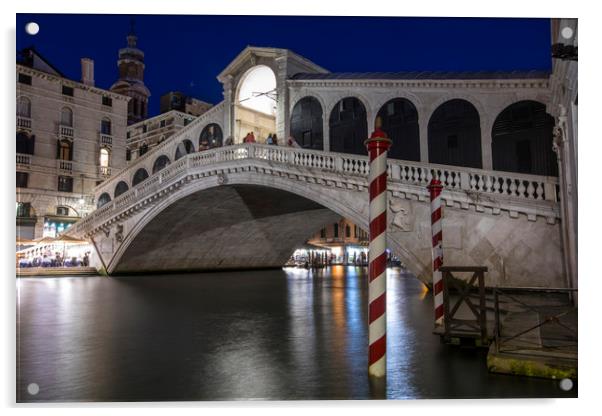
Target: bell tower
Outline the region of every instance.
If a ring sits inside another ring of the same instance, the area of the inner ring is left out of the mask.
[[[131,99],[128,104],[128,125],[141,121],[148,117],[148,104],[150,92],[144,83],[144,52],[137,48],[137,37],[135,33],[135,24],[132,18],[131,23],[130,31],[127,37],[127,47],[120,49],[119,51],[117,64],[119,73],[119,78],[110,88],[111,91],[131,97]]]

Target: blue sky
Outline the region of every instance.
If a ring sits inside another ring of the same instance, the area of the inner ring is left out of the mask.
[[[550,19],[449,18],[353,17],[158,15],[134,15],[139,46],[146,54],[145,82],[151,91],[150,116],[159,113],[159,97],[169,90],[178,90],[215,104],[222,100],[222,89],[215,76],[247,45],[289,48],[332,72],[433,70],[454,71],[507,70],[550,70]],[[17,14],[17,49],[33,45],[69,78],[80,80],[80,57],[89,57],[95,60],[96,86],[107,89],[117,78],[117,50],[125,45],[132,15],[70,14]],[[25,33],[24,26],[29,20],[40,24],[40,31],[35,37]]]

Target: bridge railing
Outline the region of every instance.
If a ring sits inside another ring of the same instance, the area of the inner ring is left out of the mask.
[[[74,230],[79,233],[114,209],[122,209],[142,198],[157,191],[166,183],[192,169],[247,159],[270,162],[276,166],[308,168],[323,172],[340,173],[347,177],[357,177],[366,178],[369,173],[369,162],[367,156],[335,153],[281,146],[254,144],[242,144],[211,149],[187,155],[174,162],[87,216],[75,225]],[[433,177],[437,176],[443,183],[446,190],[473,193],[478,195],[487,194],[498,197],[506,197],[518,201],[557,201],[557,178],[477,169],[397,160],[388,160],[388,173],[389,181],[396,183],[410,184],[425,188]]]

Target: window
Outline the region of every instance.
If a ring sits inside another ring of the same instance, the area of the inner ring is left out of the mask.
[[[190,122],[192,120],[188,119],[184,119],[184,126],[187,126]]]
[[[71,87],[63,85],[62,88],[62,94],[64,95],[73,97],[74,93],[74,89]]]
[[[22,74],[20,73],[18,76],[18,82],[27,85],[31,85],[32,83],[32,77],[28,75]]]
[[[27,118],[31,118],[31,104],[30,100],[26,97],[19,97],[19,99],[17,105],[17,115],[21,117]]]
[[[324,228],[322,228],[320,232],[320,237],[321,239],[325,239],[326,237],[326,229]]]
[[[111,107],[112,105],[112,98],[105,96],[103,96],[102,99],[102,105],[108,106]]]
[[[73,126],[73,114],[71,109],[67,107],[64,107],[61,111],[61,125],[71,127]]]
[[[129,130],[126,135],[127,139],[129,139],[131,135],[131,133]]]
[[[72,143],[67,140],[60,140],[56,143],[58,143],[57,155],[57,159],[67,161],[72,160]]]
[[[26,172],[16,172],[16,187],[25,188],[29,187],[28,186],[28,173]]]
[[[34,154],[35,140],[35,135],[28,135],[27,133],[20,131],[22,132],[17,132],[16,137],[16,151],[17,153],[33,155]]]
[[[345,234],[346,238],[350,238],[351,236],[351,230],[349,225],[346,225],[345,232]]]
[[[148,146],[145,142],[139,149],[139,156],[141,156],[147,152],[148,150]]]
[[[57,206],[56,213],[60,216],[69,216],[69,208],[64,206]]]
[[[105,118],[101,120],[101,134],[110,135],[111,135],[111,122],[109,119]]]
[[[336,222],[334,225],[334,238],[338,238],[339,236],[339,226]]]
[[[161,120],[160,123],[160,127],[165,127],[166,123],[165,120]]]
[[[131,151],[130,149],[126,149],[126,161],[130,161],[131,159]]]
[[[142,127],[143,133],[146,133],[147,131],[147,126],[145,123]]]
[[[27,218],[31,217],[31,204],[27,202],[18,202],[16,208],[16,216],[20,218]]]
[[[100,160],[99,162],[101,167],[108,167],[109,165],[109,152],[106,148],[102,148],[100,151]]]
[[[58,191],[63,192],[72,192],[73,190],[73,178],[71,177],[63,176],[59,176],[58,181]]]

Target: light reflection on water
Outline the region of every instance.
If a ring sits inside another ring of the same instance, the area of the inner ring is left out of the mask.
[[[98,277],[57,278],[28,278],[18,280],[18,401],[116,401],[274,399],[361,399],[382,397],[371,392],[367,376],[367,268],[336,266],[328,269],[310,270],[289,268],[281,270],[110,278]],[[552,381],[492,375],[485,368],[485,352],[444,346],[432,332],[432,299],[420,282],[411,276],[390,269],[387,273],[388,372],[386,398],[559,397],[564,395]],[[35,382],[40,385],[39,395],[31,396],[26,393],[27,384]]]

